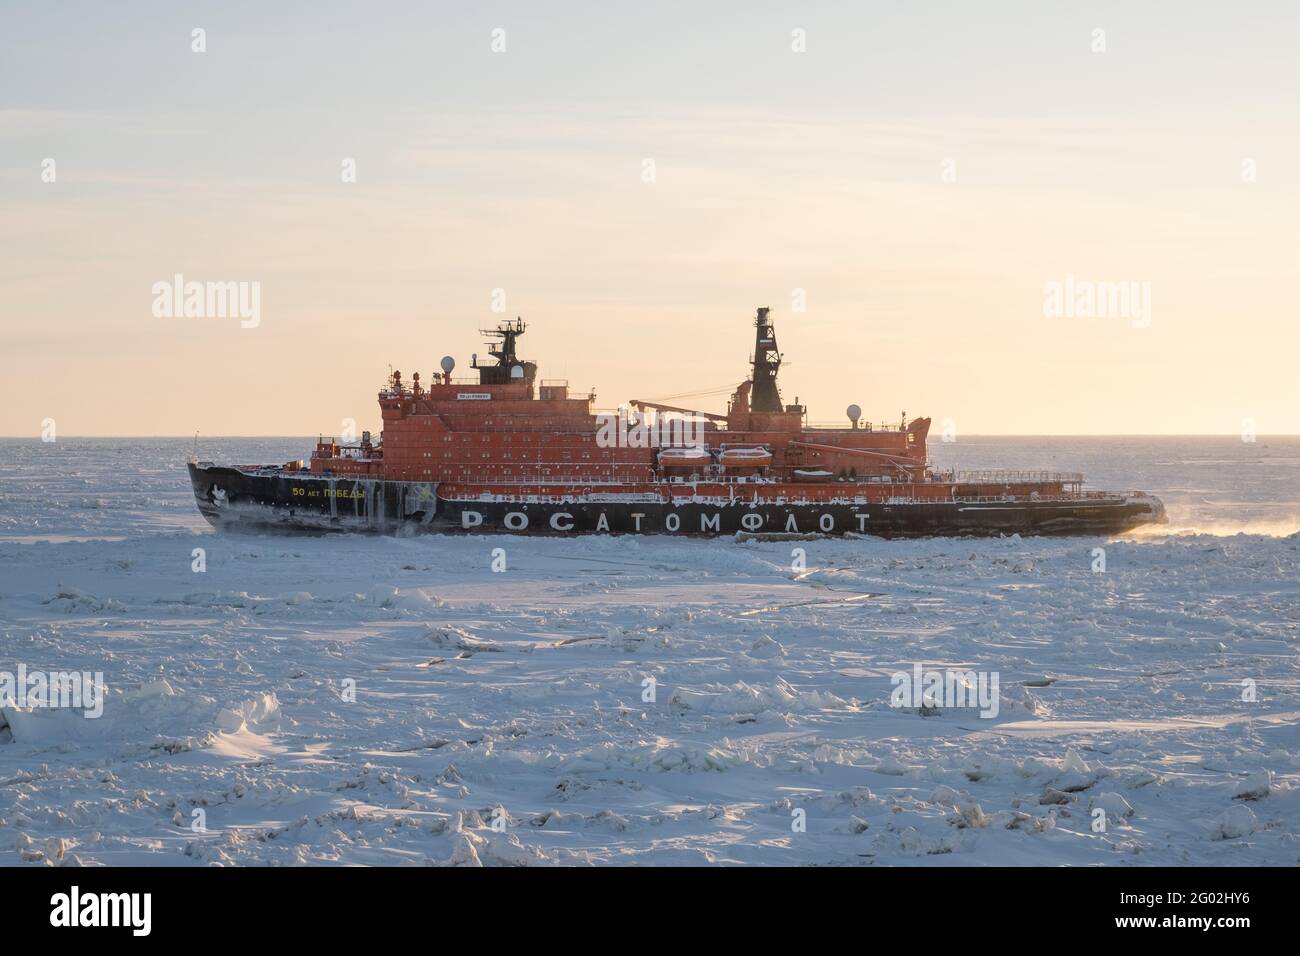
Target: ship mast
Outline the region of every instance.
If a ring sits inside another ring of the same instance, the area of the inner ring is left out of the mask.
[[[783,408],[777,382],[777,377],[782,358],[778,350],[773,324],[769,319],[770,308],[762,307],[757,310],[756,323],[756,340],[752,363],[752,388],[751,410],[757,412],[781,412]]]
[[[487,338],[501,340],[488,343],[489,354],[497,360],[495,365],[480,365],[475,357],[470,366],[479,371],[481,384],[507,384],[518,382],[531,386],[536,372],[536,366],[533,362],[519,360],[516,353],[516,339],[526,331],[526,326],[520,317],[513,321],[504,321],[495,329],[480,329],[480,334]]]
[[[495,329],[479,329],[480,334],[486,338],[500,338],[500,343],[489,342],[489,354],[497,359],[497,367],[511,366],[516,360],[516,341],[518,336],[524,334],[526,327],[521,318],[512,321],[506,320]],[[478,364],[474,363],[472,367],[481,368]]]

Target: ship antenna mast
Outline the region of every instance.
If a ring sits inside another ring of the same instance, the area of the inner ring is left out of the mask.
[[[757,412],[779,412],[783,409],[777,382],[777,377],[782,358],[776,342],[774,327],[769,318],[770,308],[763,307],[757,309],[755,347],[752,359],[752,387],[751,409]]]
[[[499,343],[488,341],[489,354],[496,358],[498,367],[504,367],[513,365],[517,362],[516,347],[517,338],[526,331],[526,325],[520,316],[513,321],[507,320],[495,329],[480,329],[480,334],[489,339],[500,339]],[[472,367],[479,368],[475,362]]]

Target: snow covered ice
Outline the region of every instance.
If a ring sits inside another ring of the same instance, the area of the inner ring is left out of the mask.
[[[1300,451],[1293,439],[1247,475],[1202,463],[1239,454],[1225,438],[1221,449],[1166,445],[1096,484],[1148,488],[1170,504],[1171,529],[1124,538],[752,541],[615,538],[215,536],[197,516],[183,471],[186,441],[4,442],[0,511],[0,670],[102,671],[105,712],[95,721],[64,710],[5,707],[0,747],[0,864],[371,864],[1284,865],[1300,862],[1300,578],[1300,538],[1293,523]],[[998,674],[1001,706],[992,720],[971,709],[890,707],[891,675],[914,666]],[[204,454],[274,462],[301,454],[303,441],[233,440]],[[979,445],[934,449],[974,468]],[[507,571],[491,572],[491,549],[505,548]],[[807,569],[792,568],[792,547],[806,550]],[[204,548],[206,571],[194,572],[193,548]],[[1106,571],[1094,572],[1094,548],[1105,548]],[[1170,494],[1168,475],[1193,476]]]

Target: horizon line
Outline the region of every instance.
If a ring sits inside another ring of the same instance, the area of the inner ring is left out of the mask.
[[[288,434],[199,434],[164,435],[158,434],[68,435],[51,442],[43,442],[40,435],[0,435],[0,440],[29,440],[45,444],[56,444],[60,441],[74,439],[82,440],[131,439],[161,439],[192,440],[197,437],[209,439],[300,439],[311,436]],[[1240,432],[1219,433],[1151,432],[1117,433],[1011,433],[988,432],[968,434],[970,438],[1241,438]],[[1260,433],[1255,436],[1256,440],[1266,438],[1300,438],[1300,433]],[[936,441],[927,438],[927,444],[962,444],[961,438],[952,442]],[[324,433],[318,432],[318,437],[323,437]]]

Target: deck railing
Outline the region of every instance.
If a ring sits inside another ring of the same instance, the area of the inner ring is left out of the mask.
[[[1040,470],[974,470],[966,471],[932,472],[933,477],[962,484],[1014,484],[1047,483],[1078,484],[1084,482],[1084,474],[1077,472],[1059,472]]]

